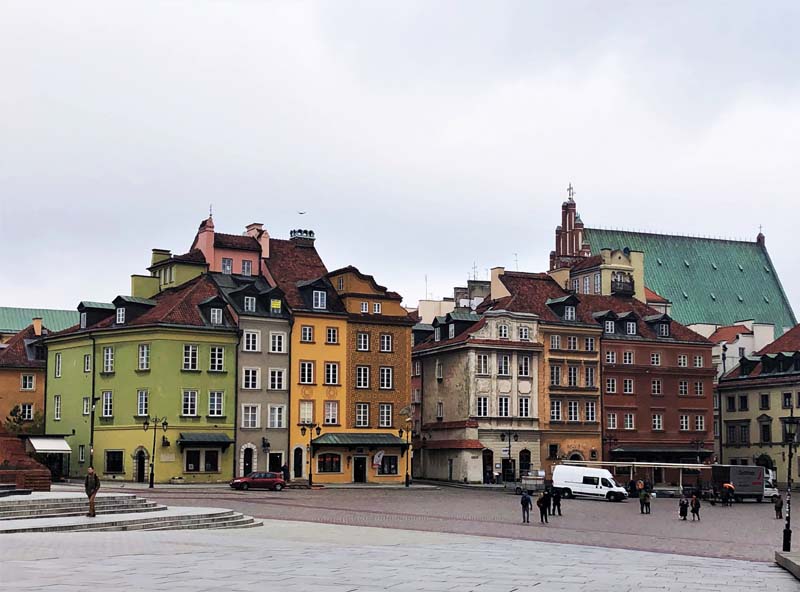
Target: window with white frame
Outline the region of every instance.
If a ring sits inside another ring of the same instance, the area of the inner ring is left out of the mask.
[[[623,364],[628,365],[632,365],[634,362],[634,352],[630,351],[627,351],[623,352]]]
[[[455,325],[456,324],[452,323],[448,325],[448,338],[451,339],[455,337]]]
[[[327,327],[326,332],[326,344],[338,344],[338,328],[334,327]]]
[[[435,366],[435,375],[437,380],[442,380],[443,378],[443,365],[441,361],[437,360],[436,359]]]
[[[559,386],[561,383],[561,367],[557,365],[551,365],[550,370],[550,382],[551,386]]]
[[[113,393],[110,391],[102,391],[102,417],[113,417]]]
[[[578,348],[578,338],[575,336],[568,336],[567,341],[567,349],[571,351],[576,351]]]
[[[357,335],[357,351],[369,351],[369,334],[365,332],[358,332]]]
[[[137,369],[141,371],[146,371],[150,369],[150,344],[138,344],[138,362]]]
[[[369,427],[369,403],[356,403],[356,427]]]
[[[616,378],[607,378],[606,381],[606,392],[609,393],[616,393],[617,389],[617,383]]]
[[[55,421],[61,421],[61,416],[62,398],[60,394],[55,395],[53,400],[54,404],[54,408],[53,412]]]
[[[337,288],[339,292],[343,291],[344,289],[344,277],[342,276],[337,279]]]
[[[617,429],[617,414],[614,412],[611,412],[607,413],[607,429]]]
[[[210,346],[210,362],[209,371],[214,372],[220,372],[224,371],[224,347],[220,346]]]
[[[285,369],[279,369],[271,368],[269,371],[269,390],[282,390],[286,389],[285,376]]]
[[[224,414],[224,395],[223,391],[209,391],[209,400],[208,415],[211,417],[222,417]]]
[[[684,380],[680,380],[682,381],[679,381],[679,395],[688,395],[688,381]]]
[[[382,334],[380,337],[380,352],[393,352],[393,342],[391,334]]]
[[[260,427],[260,405],[242,405],[242,420],[241,427],[247,429],[256,429]]]
[[[339,385],[339,363],[335,362],[325,362],[325,385]]]
[[[422,375],[421,374],[421,363],[418,359],[414,361],[413,371],[413,375],[418,376]]]
[[[626,334],[629,335],[636,335],[637,331],[636,321],[627,321],[626,324]]]
[[[54,374],[55,378],[60,378],[62,375],[62,355],[60,352],[55,354],[54,361]]]
[[[314,361],[301,361],[299,368],[300,384],[314,384],[315,379],[314,374]]]
[[[251,276],[252,274],[252,262],[253,261],[249,260],[244,259],[246,260],[242,260],[242,264],[241,275],[247,276]]]
[[[78,457],[79,463],[84,463],[86,459],[86,445],[81,444],[78,448]]]
[[[703,382],[699,381],[698,381],[694,383],[694,394],[700,396],[704,395],[704,386]]]
[[[305,400],[301,401],[300,400],[299,413],[300,424],[309,424],[313,423],[314,417],[314,401]]]
[[[651,395],[662,395],[662,379],[651,379]]]
[[[658,326],[658,335],[662,337],[669,337],[670,333],[670,327],[669,323],[659,323]]]
[[[197,390],[183,390],[182,407],[182,416],[192,417],[197,415]]]
[[[362,301],[360,305],[360,309],[362,314],[368,314],[369,311],[368,302],[364,302]]]
[[[137,416],[141,417],[145,417],[149,415],[149,395],[148,391],[144,389],[137,390]]]
[[[285,405],[268,405],[268,427],[271,429],[284,429],[286,426],[286,420]]]
[[[379,403],[379,427],[388,428],[392,427],[393,423],[392,410],[392,404],[388,403]]]
[[[82,414],[85,415],[89,415],[91,411],[91,398],[89,397],[83,397],[82,400]]]
[[[607,350],[605,356],[606,359],[606,363],[611,364],[616,364],[616,353],[615,351]]]
[[[436,342],[440,341],[441,337],[441,328],[439,327],[435,327],[434,332],[434,339]]]
[[[568,421],[573,422],[579,421],[579,401],[568,401]]]
[[[223,310],[220,308],[210,308],[210,321],[212,325],[222,325],[223,321]]]
[[[585,387],[595,387],[595,369],[592,365],[585,368]]]
[[[510,398],[506,396],[498,397],[498,417],[509,417],[510,413]]]
[[[489,375],[489,354],[477,354],[477,375]]]
[[[635,429],[635,417],[633,413],[626,413],[624,416],[624,429],[631,430]]]
[[[530,397],[520,397],[518,400],[519,412],[519,416],[525,418],[530,417]]]
[[[503,376],[510,375],[510,355],[507,354],[497,355],[497,374]]]
[[[601,292],[601,274],[597,272],[594,276],[594,293],[596,294],[600,294]]]
[[[246,352],[256,352],[260,351],[260,331],[249,330],[245,330],[243,334],[243,338],[244,342],[243,350]]]
[[[444,405],[442,401],[438,401],[436,407],[436,415],[437,419],[443,419],[444,415]]]
[[[228,275],[232,274],[233,262],[233,258],[222,258],[221,268],[223,274],[228,274]]]
[[[572,291],[577,293],[579,290],[579,281],[577,278],[573,278],[575,279],[572,279]]]
[[[663,431],[663,414],[659,413],[654,413],[656,414],[652,414],[652,430],[657,431]]]
[[[85,312],[81,312],[80,315],[80,327],[81,329],[85,329],[87,325],[87,313]]]
[[[314,309],[326,309],[327,305],[327,295],[325,291],[317,290],[313,290],[313,300],[312,305]]]
[[[679,422],[679,428],[681,431],[685,431],[689,430],[689,416],[687,415],[680,415]]]
[[[684,354],[680,354],[677,359],[679,368],[680,367],[688,367],[688,356]]]
[[[92,371],[92,358],[91,354],[85,354],[84,357],[84,372],[87,373]]]
[[[478,396],[477,399],[477,417],[488,417],[489,413],[488,408],[489,398],[485,396]]]
[[[550,349],[554,349],[556,350],[561,348],[561,339],[559,335],[551,335],[550,338]]]
[[[270,332],[270,353],[286,353],[286,334],[282,332]]]
[[[604,323],[604,332],[607,334],[614,334],[615,332],[615,322],[612,320],[606,320]]]
[[[242,389],[260,389],[260,369],[256,367],[244,367],[243,370],[243,376]]]
[[[697,354],[694,358],[694,367],[699,368],[703,368],[704,364],[703,356]]]
[[[530,356],[526,355],[518,355],[518,377],[531,377],[531,360]]]
[[[654,352],[653,352],[650,359],[651,361],[651,365],[656,366],[660,366],[661,364],[661,357],[660,353]]]
[[[695,418],[695,430],[698,431],[705,431],[705,416],[701,415],[696,415]]]
[[[573,387],[578,387],[578,367],[570,365],[568,368],[568,386]]]
[[[382,307],[381,303],[375,302],[377,303],[373,303],[373,313],[376,314],[381,314],[381,311]]]
[[[624,378],[623,381],[623,394],[634,394],[634,380],[630,378]]]
[[[198,369],[198,346],[196,345],[185,344],[183,348],[183,370],[187,370],[194,371]]]
[[[587,337],[584,341],[585,345],[585,351],[595,351],[595,338],[591,337]]]
[[[26,391],[30,391],[35,390],[35,376],[31,374],[21,374],[21,390]]]
[[[583,279],[583,293],[588,294],[590,293],[590,276],[586,275]]]
[[[103,348],[103,373],[110,373],[114,372],[114,347],[108,346]]]
[[[562,402],[559,400],[550,400],[550,421],[562,421]]]
[[[301,326],[301,334],[300,341],[307,343],[313,342],[313,326]]]
[[[379,372],[379,389],[393,389],[393,367],[380,367]]]
[[[324,406],[324,423],[327,425],[338,425],[338,401],[325,401]]]
[[[503,324],[499,324],[501,325],[498,325],[498,337],[502,339],[507,339],[509,335],[509,329],[508,325]]]
[[[529,337],[530,333],[529,328],[525,326],[520,326],[518,329],[518,336],[519,340],[524,341],[529,341]]]
[[[256,298],[252,296],[244,296],[244,312],[256,312]]]
[[[574,306],[565,306],[564,311],[564,321],[576,321],[576,310]]]
[[[116,309],[116,324],[120,325],[125,323],[126,314],[126,310],[124,307],[120,307]]]
[[[367,366],[356,366],[356,388],[362,388],[366,389],[370,388],[370,368]]]
[[[596,413],[596,401],[585,401],[585,422],[597,422]]]

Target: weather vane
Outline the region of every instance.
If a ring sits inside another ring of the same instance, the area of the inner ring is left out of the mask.
[[[573,199],[575,193],[572,185],[571,182],[570,182],[567,189],[568,197],[571,199]]]

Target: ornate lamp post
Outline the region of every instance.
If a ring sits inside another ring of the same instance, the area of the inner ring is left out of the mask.
[[[143,424],[143,428],[146,433],[152,424],[153,434],[153,441],[150,458],[149,488],[154,488],[154,466],[156,442],[156,436],[159,423],[165,433],[168,428],[168,424],[166,416],[162,418],[155,416],[146,418]]]
[[[786,511],[786,522],[783,534],[783,552],[791,552],[791,542],[792,534],[790,513],[791,515],[791,499],[792,473],[793,453],[797,446],[797,435],[798,419],[794,417],[793,408],[792,408],[790,417],[784,420],[785,439],[785,443],[788,447],[787,484]]]
[[[519,441],[519,435],[511,429],[508,429],[501,433],[501,440],[504,441],[508,440],[508,461],[509,471],[511,471],[512,480],[515,480],[515,473],[513,468],[512,447],[512,441]],[[505,483],[506,477],[504,474],[503,479]]]
[[[410,484],[409,459],[410,453],[410,443],[411,431],[400,428],[398,431],[399,436],[402,440],[405,432],[407,445],[405,454],[406,458],[405,486],[409,488]]]
[[[321,427],[314,423],[305,423],[301,425],[301,435],[305,436],[308,431],[309,436],[308,453],[308,477],[309,489],[311,489],[313,485],[313,453],[312,442],[314,435],[319,436],[321,433]]]

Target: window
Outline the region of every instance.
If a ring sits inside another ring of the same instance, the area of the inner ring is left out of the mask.
[[[748,409],[748,395],[740,395],[739,398],[739,411],[747,411]],[[791,405],[791,395],[789,399],[790,407]]]
[[[115,450],[105,450],[105,462],[104,473],[124,473],[124,456],[123,451]]]
[[[579,281],[576,277],[575,279],[572,279],[572,291],[574,292],[578,292],[579,290]]]
[[[85,462],[86,458],[86,446],[82,444],[78,446],[78,457],[79,463],[81,463]]]
[[[681,367],[687,367],[688,365],[688,356],[684,354],[680,354],[679,356],[678,354],[678,366]]]
[[[398,475],[398,456],[394,455],[384,455],[378,468],[378,475]]]
[[[243,348],[245,352],[256,352],[260,351],[260,331],[245,330],[243,335],[244,339],[244,348]]]
[[[116,324],[120,324],[120,325],[125,323],[126,311],[124,307],[121,307],[116,309]]]
[[[484,396],[477,397],[477,417],[486,417],[489,415],[488,410],[488,397]]]
[[[477,374],[482,375],[489,375],[489,356],[486,354],[477,354]]]
[[[750,441],[749,434],[749,424],[743,424],[739,426],[739,435],[740,439],[739,443],[741,444],[748,445]],[[746,464],[745,462],[741,464]]]
[[[85,415],[89,415],[91,410],[91,405],[90,401],[91,401],[90,397],[83,397],[82,400],[82,414]]]
[[[524,355],[520,355],[518,358],[518,376],[523,377],[530,377],[530,356]]]
[[[510,356],[506,354],[497,356],[497,371],[498,375],[506,376],[510,374]]]
[[[373,313],[376,314],[381,314],[381,303],[373,303]]]
[[[634,380],[626,377],[623,381],[623,394],[634,394]]]
[[[339,292],[340,292],[344,290],[344,277],[342,276],[337,279],[337,288]]]
[[[716,438],[720,438],[720,425],[719,420],[715,419],[713,423],[714,427],[713,431],[714,433],[714,437]]]
[[[150,369],[150,344],[138,344],[138,364],[137,369],[141,371],[146,371]]]
[[[365,389],[370,388],[370,368],[367,366],[356,366],[356,388],[363,388]]]
[[[550,348],[552,349],[556,349],[556,350],[561,348],[561,339],[559,335],[551,335],[550,338]]]
[[[109,346],[103,348],[103,373],[110,373],[114,372],[114,348]]]
[[[34,375],[28,374],[22,374],[21,377],[21,390],[29,391],[35,389],[35,379]]]
[[[658,326],[658,335],[662,337],[669,337],[670,333],[670,327],[669,323],[660,323],[656,326]]]
[[[594,293],[596,294],[600,294],[601,292],[601,274],[597,272],[594,276]]]
[[[285,353],[286,349],[286,338],[285,333],[279,332],[270,332],[270,353]]]
[[[244,296],[244,312],[256,312],[256,298],[252,296]]]
[[[568,366],[568,386],[573,387],[578,387],[578,366]]]
[[[720,408],[720,396],[718,393],[714,393],[713,396],[713,409],[717,412]]]
[[[210,362],[209,371],[214,372],[220,372],[224,371],[224,347],[220,346],[210,346]]]
[[[312,305],[314,309],[326,309],[327,305],[327,295],[325,291],[317,290],[313,290],[313,301]]]
[[[205,473],[219,472],[219,459],[220,451],[208,449],[200,450],[192,450],[190,449],[185,451],[185,472],[192,473],[207,472]]]
[[[111,391],[102,391],[102,417],[113,417],[113,395]]]
[[[698,431],[705,431],[705,416],[703,415],[696,415],[695,418],[695,430]]]
[[[651,395],[662,395],[662,379],[652,379],[651,384]]]
[[[438,381],[443,379],[443,365],[438,359],[435,364],[435,375]]]
[[[438,342],[441,338],[441,331],[440,327],[436,327],[434,330],[434,340]]]
[[[611,320],[607,320],[604,324],[604,332],[607,334],[614,334],[615,332],[615,322]]]
[[[565,306],[564,311],[564,317],[563,317],[565,321],[575,321],[576,317],[576,311],[574,306]]]
[[[792,408],[792,394],[788,392],[782,394],[782,408],[787,409]],[[746,402],[745,404],[745,411],[746,409]]]
[[[503,417],[509,417],[510,398],[506,396],[498,397],[498,416]]]
[[[679,428],[681,431],[685,431],[689,430],[689,416],[687,415],[680,415],[679,422]]]
[[[359,332],[357,335],[357,351],[369,351],[369,333]]]
[[[606,351],[605,357],[607,365],[608,364],[616,364],[616,352],[614,351]]]
[[[634,414],[630,413],[626,413],[624,416],[624,429],[631,430],[635,429],[635,418]]]
[[[33,409],[33,404],[29,403],[23,403],[21,406],[21,414],[22,420],[27,421],[32,421],[34,416]]]
[[[242,405],[242,428],[251,429],[255,429],[260,427],[259,420],[260,413],[259,413],[259,405]]]
[[[233,260],[232,258],[222,258],[222,274],[232,274]]]
[[[679,395],[688,395],[688,381],[684,380],[680,380],[682,381],[679,381]]]
[[[589,275],[583,277],[583,291],[586,295],[590,293],[590,284],[591,280]]]
[[[209,404],[208,415],[212,417],[222,417],[224,408],[223,401],[223,391],[209,391]]]
[[[504,324],[500,324],[498,327],[498,334],[499,338],[503,339],[507,339],[509,334],[508,327],[508,326]]]
[[[369,427],[369,403],[356,403],[356,427]]]
[[[735,396],[728,396],[726,400],[726,411],[731,412],[735,412],[736,410],[736,403]]]
[[[184,345],[183,352],[183,370],[188,370],[193,371],[198,369],[198,345]]]
[[[700,381],[698,381],[694,383],[694,394],[698,396],[702,396],[704,393],[704,383]]]
[[[325,384],[330,385],[339,385],[339,364],[335,362],[325,362]]]
[[[656,352],[652,353],[650,358],[651,362],[651,365],[656,366],[660,366],[661,364],[661,357],[660,353],[654,353]]]
[[[694,358],[694,367],[698,368],[702,368],[704,365],[703,355],[696,355]]]
[[[300,361],[300,384],[314,384],[315,377],[314,376],[314,361]]]
[[[634,357],[634,353],[631,351],[627,351],[623,352],[623,364],[630,365],[634,364],[633,363]]]
[[[247,276],[251,276],[252,274],[252,261],[250,260],[242,260],[241,276],[242,275]]]
[[[54,365],[54,375],[56,378],[60,378],[62,374],[62,355],[60,352],[55,354]]]
[[[273,429],[282,429],[286,427],[285,406],[283,405],[268,405],[268,428]]]
[[[585,387],[595,387],[595,367],[585,367]]]
[[[360,309],[362,314],[368,314],[369,310],[368,306],[368,302],[361,302]]]
[[[338,344],[338,328],[334,327],[328,327],[326,331],[326,344]]]
[[[738,350],[738,357],[740,358],[745,357],[745,348],[743,347],[739,347]]]
[[[285,369],[269,369],[269,390],[283,390],[286,388],[285,381]]]
[[[137,416],[144,417],[149,416],[149,395],[147,390],[137,390]]]
[[[382,334],[380,337],[380,352],[393,352],[393,340],[391,334]]]
[[[616,393],[617,387],[616,378],[607,378],[606,381],[606,392],[611,394]]]
[[[452,323],[448,326],[448,338],[452,339],[453,338],[455,337],[455,325],[456,324]]]
[[[85,329],[87,325],[87,313],[85,312],[81,312],[80,315],[80,327],[81,329]]]
[[[212,325],[221,325],[223,322],[223,312],[221,308],[211,308],[210,313],[210,321]]]
[[[652,415],[652,430],[659,431],[663,430],[663,414],[658,413]]]
[[[617,414],[615,413],[607,413],[607,429],[617,429]]]
[[[276,315],[280,315],[282,308],[282,304],[280,299],[270,299],[270,310],[271,314]]]
[[[578,401],[568,401],[568,421],[575,422],[579,421],[579,405]]]
[[[381,403],[379,406],[379,427],[388,428],[392,427],[393,423],[392,414],[392,404],[386,403]]]
[[[550,384],[553,386],[557,386],[561,384],[561,366],[550,366]]]
[[[759,405],[760,410],[769,410],[770,408],[770,398],[769,394],[760,394],[760,407]]]
[[[568,339],[568,350],[575,351],[578,349],[578,341],[577,337],[573,336],[569,336]]]
[[[260,389],[260,368],[249,368],[245,367],[247,368],[243,368],[243,381],[242,385],[243,389]]]
[[[309,424],[313,423],[314,415],[313,413],[314,409],[314,401],[303,400],[305,401],[300,401],[299,416],[300,424]]]
[[[629,335],[636,335],[637,331],[636,321],[629,321],[627,322],[626,323],[626,334]]]
[[[439,420],[443,419],[443,409],[444,409],[442,401],[438,401],[437,404],[436,411],[437,415],[436,416]]]
[[[550,400],[550,421],[562,421],[562,416],[561,411],[562,403],[560,400]]]
[[[61,395],[54,395],[54,421],[61,421],[61,410],[62,402]]]
[[[415,376],[420,376],[421,374],[421,362],[418,360],[414,360],[413,372]]]
[[[761,442],[766,443],[770,443],[772,439],[771,438],[771,425],[765,422],[760,425]]]
[[[327,425],[338,425],[338,401],[326,401],[324,405],[324,423]]]
[[[519,416],[524,418],[530,417],[530,397],[520,397],[518,402],[519,406]]]
[[[182,411],[182,416],[187,416],[191,417],[197,415],[197,391],[193,390],[183,390]]]
[[[524,326],[520,326],[518,329],[518,336],[519,340],[524,341],[528,341],[529,339],[529,328]]]
[[[318,466],[316,470],[320,473],[341,473],[341,455],[333,453],[326,453],[318,456],[317,461]]]
[[[585,351],[595,351],[595,338],[592,337],[588,337],[584,339],[585,345]]]
[[[92,358],[90,354],[85,354],[84,357],[84,372],[88,373],[92,371]]]
[[[301,334],[300,341],[303,342],[309,343],[313,342],[313,326],[301,326]]]
[[[585,401],[585,421],[590,422],[596,422],[596,401]]]
[[[379,372],[379,389],[393,389],[393,368],[389,367],[380,367]]]

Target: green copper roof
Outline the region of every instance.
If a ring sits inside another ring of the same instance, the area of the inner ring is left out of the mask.
[[[602,248],[638,250],[645,253],[645,280],[646,286],[672,302],[671,317],[682,324],[703,323],[728,325],[740,320],[752,319],[757,322],[775,324],[777,336],[796,324],[796,319],[766,249],[755,242],[750,242],[586,228],[584,236],[589,243],[593,254],[598,254]]]
[[[74,310],[64,310],[29,308],[22,308],[0,307],[0,333],[16,333],[30,325],[34,317],[41,317],[43,326],[52,331],[60,331],[75,325],[79,322],[78,312]]]

